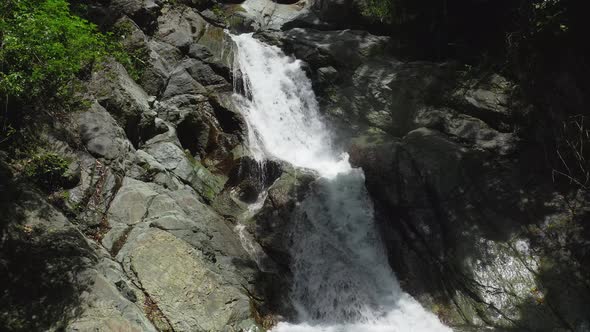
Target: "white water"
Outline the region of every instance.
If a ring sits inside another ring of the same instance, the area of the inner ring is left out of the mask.
[[[319,116],[318,105],[310,82],[301,67],[301,63],[286,56],[277,48],[263,44],[248,34],[231,37],[237,45],[235,60],[238,71],[235,75],[243,80],[245,97],[237,97],[249,128],[250,147],[257,158],[278,158],[296,166],[316,170],[321,177],[299,207],[294,218],[293,244],[291,250],[294,284],[289,295],[298,313],[298,322],[281,322],[271,331],[278,332],[404,332],[408,331],[425,332],[452,331],[439,322],[436,316],[428,312],[415,300],[400,289],[398,281],[388,265],[386,254],[374,221],[372,204],[365,189],[363,170],[351,168],[347,155],[334,150],[331,135]]]

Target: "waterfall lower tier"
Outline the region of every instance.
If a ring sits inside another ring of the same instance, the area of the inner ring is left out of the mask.
[[[374,221],[373,207],[365,188],[363,170],[351,168],[346,155],[335,150],[332,145],[332,136],[321,120],[317,102],[309,80],[302,69],[300,62],[286,56],[277,48],[264,44],[247,34],[232,37],[237,46],[235,61],[236,81],[244,85],[237,90],[244,92],[236,100],[248,124],[250,145],[253,155],[260,159],[269,158],[281,159],[297,167],[314,169],[320,176],[293,215],[291,256],[292,260],[293,284],[289,295],[298,315],[298,322],[281,322],[272,330],[276,332],[305,332],[324,331],[328,332],[421,331],[451,331],[410,296],[402,291],[396,278],[389,266],[383,245]]]

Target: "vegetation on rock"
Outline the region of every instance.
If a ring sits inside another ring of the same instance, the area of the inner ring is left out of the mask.
[[[69,166],[69,162],[56,154],[52,153],[43,153],[35,156],[29,161],[24,170],[25,175],[47,191],[52,191],[61,186],[64,181],[64,178]]]
[[[113,56],[123,64],[133,68],[139,67],[134,58],[123,51],[120,44],[109,34],[102,34],[94,24],[74,14],[67,0],[5,0],[0,6],[0,100],[3,106],[0,116],[0,142],[6,141],[24,124],[30,124],[30,119],[42,113],[49,114],[53,112],[80,108],[82,99],[78,97],[83,90],[80,81],[89,76],[96,64],[107,55]]]
[[[0,28],[2,32],[2,47],[0,51],[0,60],[2,67],[0,74],[0,92],[6,97],[21,98],[30,101],[40,98],[58,97],[70,92],[66,89],[83,69],[87,69],[108,52],[106,37],[99,33],[94,25],[70,12],[68,1],[62,0],[10,0],[4,2],[0,8]]]

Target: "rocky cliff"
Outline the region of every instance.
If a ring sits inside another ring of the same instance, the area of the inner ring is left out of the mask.
[[[584,331],[589,328],[590,283],[588,247],[589,196],[583,187],[556,188],[550,171],[539,162],[547,152],[536,140],[534,109],[519,92],[518,85],[496,73],[478,73],[459,63],[439,63],[398,60],[391,38],[349,29],[350,2],[324,1],[280,5],[260,0],[222,7],[205,1],[112,0],[87,3],[89,17],[103,27],[118,28],[129,51],[144,54],[145,67],[135,81],[117,61],[107,61],[86,80],[88,108],[34,128],[46,150],[70,160],[64,192],[50,194],[21,177],[18,165],[0,164],[1,207],[5,215],[0,225],[0,325],[15,331],[249,331],[266,328],[293,312],[286,298],[289,285],[290,214],[314,177],[273,161],[261,167],[248,156],[246,124],[233,104],[232,43],[223,30],[256,31],[257,37],[306,62],[324,114],[355,164],[364,170],[391,265],[405,289],[456,330]],[[269,193],[258,212],[250,216],[248,207],[264,190]]]
[[[267,278],[243,248],[235,228],[235,219],[228,217],[228,203],[214,204],[217,198],[225,195],[247,175],[244,147],[245,126],[239,113],[230,107],[228,95],[232,93],[232,78],[226,55],[232,56],[221,24],[191,5],[143,1],[114,1],[102,4],[88,4],[89,16],[104,26],[112,26],[122,33],[127,50],[146,54],[144,71],[134,81],[123,67],[113,60],[104,63],[86,80],[88,108],[39,126],[36,130],[44,149],[67,160],[73,181],[62,191],[49,195],[21,176],[17,166],[2,164],[2,251],[0,255],[2,286],[0,322],[4,329],[19,331],[63,330],[74,331],[246,331],[263,322],[257,308],[265,299],[260,281]]]
[[[368,188],[374,201],[383,239],[388,247],[390,263],[400,279],[403,287],[418,298],[444,321],[459,329],[531,330],[536,331],[581,330],[588,328],[588,314],[585,309],[589,302],[588,273],[584,266],[588,263],[588,193],[584,186],[559,187],[548,160],[559,154],[542,139],[546,134],[539,125],[542,117],[521,92],[517,84],[493,72],[480,72],[462,64],[452,62],[438,63],[401,60],[391,55],[395,41],[359,30],[325,30],[324,24],[339,23],[322,7],[312,7],[316,19],[288,23],[281,32],[261,32],[261,38],[278,45],[298,58],[307,62],[326,117],[334,126],[356,165],[364,169]],[[330,3],[338,8],[346,8],[344,4]]]

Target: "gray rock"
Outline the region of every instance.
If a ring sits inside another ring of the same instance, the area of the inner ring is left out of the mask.
[[[207,60],[212,59],[213,55],[206,46],[199,44],[194,43],[196,44],[191,44],[189,50],[188,55],[193,58],[200,60]]]
[[[444,95],[446,90],[452,86],[451,76],[452,67],[448,65],[419,62],[411,63],[405,63],[392,59],[375,59],[365,62],[356,68],[349,79],[344,79],[327,87],[323,102],[329,115],[334,118],[343,118],[349,128],[351,125],[354,131],[361,132],[369,127],[377,128],[394,136],[402,136],[421,126],[415,122],[416,113],[423,109],[425,105],[436,102],[436,98]]]
[[[78,157],[80,164],[80,181],[76,187],[68,190],[68,197],[66,201],[66,206],[71,212],[78,214],[78,226],[85,232],[90,234],[95,233],[103,221],[103,217],[110,202],[118,190],[120,182],[117,172],[124,171],[127,167],[128,162],[126,158],[131,155],[128,153],[120,163],[111,161],[108,166],[106,162],[95,159],[87,153],[79,153]]]
[[[211,200],[220,192],[226,179],[222,177],[214,175],[197,161],[181,149],[178,145],[171,142],[159,142],[147,146],[145,151],[149,154],[154,157],[154,159],[184,182],[189,184],[200,194],[206,199]]]
[[[119,36],[121,40],[121,44],[125,50],[131,53],[137,54],[141,52],[141,50],[147,48],[148,38],[136,23],[136,22],[131,19],[127,16],[124,16],[116,22],[113,28],[117,31]]]
[[[133,225],[142,222],[146,216],[147,211],[151,200],[158,194],[154,185],[131,179],[126,177],[123,181],[122,186],[117,193],[111,204],[108,212],[109,216],[109,220],[128,225]]]
[[[179,6],[174,8],[166,7],[164,8],[163,13],[158,19],[158,29],[155,34],[156,38],[173,46],[184,51],[188,51],[190,45],[202,35],[206,27],[207,23],[196,11],[191,8]]]
[[[310,184],[314,179],[314,175],[309,173],[302,173],[298,170],[291,169],[284,172],[274,183],[268,190],[268,196],[262,208],[252,219],[247,225],[248,230],[271,258],[278,264],[288,269],[288,265],[290,261],[289,250],[291,243],[290,236],[292,215],[298,202],[302,200]]]
[[[0,159],[0,206],[3,216],[0,226],[2,235],[0,255],[0,323],[4,330],[25,330],[34,331],[57,330],[66,326],[68,321],[75,317],[86,290],[92,286],[92,280],[83,272],[92,268],[97,263],[97,257],[80,231],[75,228],[62,213],[46,201],[45,195],[28,186],[15,183],[14,178],[7,166]]]
[[[189,95],[206,94],[207,90],[198,82],[194,79],[184,67],[180,66],[171,73],[164,92],[162,96],[163,99],[167,99],[175,96],[188,94]]]
[[[150,321],[146,318],[144,313],[141,308],[123,296],[118,288],[103,276],[95,271],[92,289],[84,295],[83,299],[84,305],[80,307],[83,309],[83,313],[68,324],[66,331],[76,332],[81,331],[157,331]]]
[[[186,61],[184,65],[187,71],[196,81],[205,86],[218,85],[224,85],[226,90],[231,90],[231,86],[224,78],[220,76],[208,65],[200,61],[192,59],[192,60]]]
[[[250,315],[250,307],[249,300],[242,290],[223,281],[223,277],[210,268],[210,264],[202,254],[169,233],[155,229],[150,229],[127,245],[129,268],[134,271],[137,279],[145,290],[154,300],[174,329],[178,331],[220,331],[232,326],[236,326],[242,321],[248,319]]]
[[[199,12],[202,17],[207,21],[216,25],[217,26],[221,26],[225,27],[225,23],[224,19],[220,17],[216,14],[210,9],[206,9]]]
[[[103,64],[104,68],[102,71],[93,73],[91,81],[89,83],[89,91],[93,93],[97,100],[119,123],[122,128],[124,128],[129,139],[136,147],[140,143],[145,132],[150,130],[154,123],[144,120],[150,111],[150,107],[148,103],[148,95],[128,74],[124,67],[118,63],[111,61]]]
[[[77,120],[80,132],[81,139],[87,150],[96,157],[103,158],[110,160],[124,157],[129,153],[133,151],[131,144],[126,138],[125,133],[118,125],[112,117],[104,108],[95,102],[88,111],[79,114]]]
[[[362,61],[375,56],[383,54],[388,50],[390,41],[389,37],[375,36],[364,31],[352,30],[328,31],[322,31],[311,29],[299,28],[295,28],[285,32],[283,42],[286,48],[298,58],[304,59],[310,63],[315,68],[332,65],[349,68],[354,68],[359,65]]]
[[[552,277],[537,277],[543,273],[544,247],[553,247],[549,239],[541,240],[525,229],[554,215],[568,214],[562,205],[547,203],[558,199],[545,184],[525,185],[535,179],[536,174],[514,171],[514,161],[504,158],[502,148],[511,145],[502,143],[494,148],[485,145],[495,141],[500,142],[503,136],[471,117],[444,112],[446,119],[440,119],[438,111],[429,110],[420,117],[423,121],[440,121],[439,126],[455,136],[451,136],[432,129],[420,128],[397,140],[382,136],[380,140],[368,139],[356,143],[351,160],[365,170],[368,189],[373,199],[391,262],[405,290],[416,295],[427,305],[435,307],[449,322],[479,326],[490,325],[502,327],[526,326],[534,330],[549,330],[563,326],[558,316],[564,312],[579,313],[570,308],[554,313],[550,306],[545,305],[546,292],[539,289],[555,287]],[[540,201],[547,207],[537,218],[527,213]],[[490,141],[470,134],[469,126],[475,126],[480,134],[492,133]]]
[[[186,157],[185,153],[176,145],[170,142],[160,142],[162,143],[151,144],[146,147],[146,152],[154,158],[158,162],[168,170],[175,170],[178,166]]]
[[[327,67],[322,67],[317,70],[318,80],[319,83],[324,85],[331,84],[336,82],[338,78],[338,71],[333,67],[329,66]]]
[[[198,162],[217,173],[227,174],[229,171],[228,167],[234,164],[232,151],[244,141],[246,126],[243,118],[231,103],[231,93],[218,93],[210,95],[208,99],[201,95],[179,95],[161,102],[157,108],[159,116],[176,126],[178,138],[183,149]]]
[[[145,90],[149,94],[156,96],[160,96],[165,88],[170,74],[173,70],[180,62],[182,58],[182,55],[180,51],[172,45],[152,39],[146,44],[148,57],[147,63],[140,78],[139,83]]]
[[[457,103],[468,112],[488,122],[497,126],[511,118],[516,110],[511,107],[511,95],[516,85],[505,78],[497,74],[493,74],[482,78],[465,81],[463,86],[453,92],[453,97],[457,98]]]
[[[298,17],[307,12],[304,8],[308,2],[300,2],[296,4],[284,3],[281,0],[276,2],[267,0],[252,0],[242,5],[244,11],[237,17],[242,18],[237,22],[233,22],[232,27],[244,28],[244,25],[252,27],[256,30],[279,30],[286,23]]]
[[[493,150],[500,155],[506,155],[515,152],[517,140],[515,133],[502,133],[492,128],[481,120],[467,115],[459,114],[452,110],[448,109],[439,110],[428,108],[424,108],[417,112],[414,122],[417,126],[422,126],[430,128],[436,128],[443,132],[453,136],[459,137],[464,140],[484,149]]]
[[[110,5],[114,10],[122,12],[130,16],[137,16],[143,14],[155,14],[160,8],[157,1],[151,0],[113,0]]]
[[[151,39],[148,44],[151,51],[157,54],[161,58],[163,63],[169,70],[175,68],[177,65],[183,59],[183,55],[177,48],[170,44],[155,39]]]

